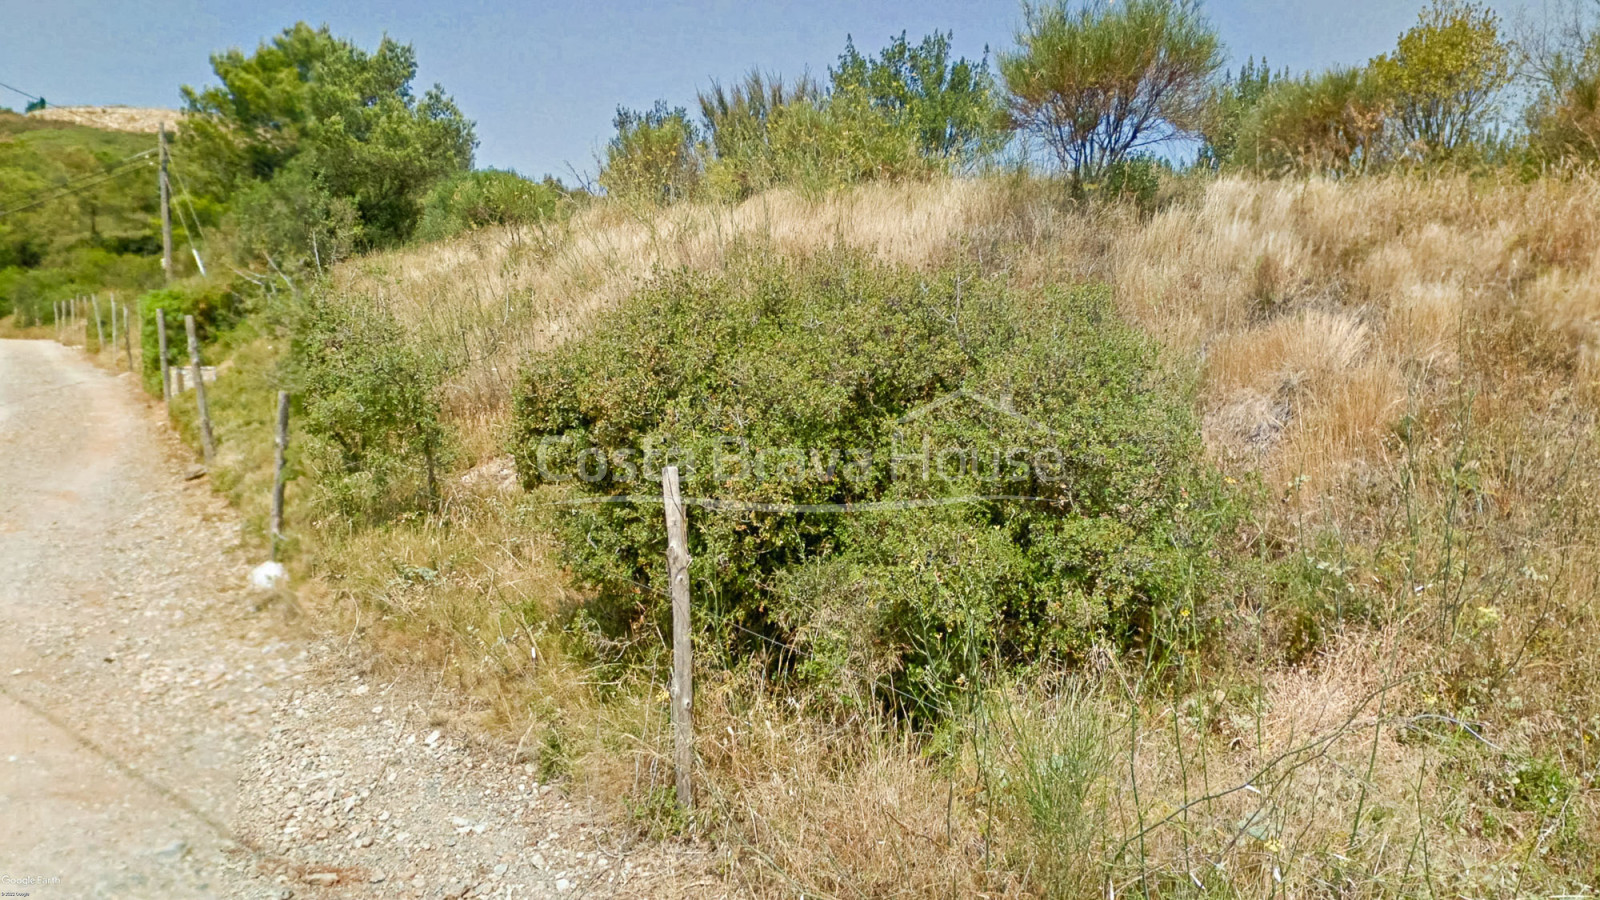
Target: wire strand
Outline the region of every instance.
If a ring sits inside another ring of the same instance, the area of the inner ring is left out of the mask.
[[[47,203],[73,195],[110,182],[129,173],[143,168],[135,162],[125,164],[106,173],[99,173],[95,176],[97,180],[81,184],[66,190],[58,190],[57,193],[0,211],[0,218],[28,210]]]

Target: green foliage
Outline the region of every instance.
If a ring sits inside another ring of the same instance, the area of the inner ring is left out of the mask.
[[[1278,174],[1291,172],[1345,174],[1367,171],[1383,160],[1385,131],[1392,104],[1366,69],[1334,68],[1322,73],[1276,82],[1256,103],[1241,124],[1230,158],[1239,165]]]
[[[138,300],[143,381],[146,389],[157,396],[161,395],[160,372],[160,350],[157,310],[163,310],[166,323],[169,365],[188,366],[185,317],[191,315],[195,317],[197,337],[202,346],[212,343],[223,333],[237,325],[249,311],[249,305],[235,283],[227,279],[215,278],[189,281],[145,293]]]
[[[0,219],[0,309],[18,312],[18,325],[49,322],[55,301],[82,294],[138,291],[159,283],[160,230],[150,162],[130,158],[154,146],[148,136],[107,131],[0,112],[0,209],[12,210]]]
[[[1202,116],[1200,130],[1204,142],[1199,153],[1200,165],[1214,168],[1234,163],[1240,131],[1258,104],[1271,88],[1289,78],[1287,69],[1274,73],[1264,58],[1258,65],[1252,56],[1236,73],[1228,73],[1222,84],[1213,89]]]
[[[295,316],[287,374],[296,396],[302,460],[324,502],[353,525],[372,525],[433,508],[438,499],[437,476],[449,458],[447,432],[441,421],[437,394],[443,367],[441,359],[409,341],[397,323],[381,309],[358,301],[315,296]]]
[[[683,107],[669,109],[663,101],[658,101],[653,108],[642,112],[619,108],[613,122],[616,132],[608,145],[605,159],[598,177],[599,185],[611,196],[650,203],[671,203],[691,195],[700,181],[701,165],[697,131]]]
[[[1222,45],[1213,27],[1190,0],[1092,0],[1077,7],[1069,0],[1027,5],[1025,25],[1017,35],[1017,49],[999,56],[999,68],[1009,94],[1009,109],[1013,126],[1042,142],[1076,183],[1098,180],[1109,166],[1145,146],[1197,135],[1211,78],[1223,65]]]
[[[698,96],[711,158],[705,165],[705,181],[712,195],[738,199],[781,184],[817,191],[868,180],[912,178],[950,167],[968,167],[999,149],[1005,137],[987,64],[950,56],[949,35],[935,33],[912,45],[903,33],[874,57],[865,57],[849,42],[832,70],[827,89],[806,78],[790,84],[754,70],[729,88],[715,82]]]
[[[422,200],[423,213],[417,229],[417,238],[424,241],[439,240],[461,232],[496,225],[530,225],[557,218],[570,204],[571,192],[556,179],[548,177],[541,182],[534,182],[513,172],[489,169],[462,173],[437,183]]]
[[[716,158],[707,166],[706,179],[714,195],[737,198],[778,185],[791,185],[814,192],[869,180],[890,180],[922,176],[934,170],[938,163],[918,154],[914,130],[907,124],[895,124],[872,107],[869,96],[859,90],[828,94],[822,98],[797,100],[771,110],[762,126],[759,141],[745,144],[740,155]]]
[[[569,480],[581,499],[562,522],[575,573],[598,592],[595,619],[618,627],[659,627],[665,578],[660,508],[626,499],[659,494],[659,466],[674,459],[684,466],[685,494],[722,505],[691,514],[692,579],[699,606],[733,653],[748,652],[740,628],[804,648],[796,673],[859,701],[890,685],[919,713],[934,714],[947,693],[996,655],[1015,663],[1084,653],[1099,639],[1127,644],[1148,640],[1207,598],[1208,542],[1217,532],[1186,386],[1159,366],[1153,345],[1117,319],[1106,290],[1089,287],[1027,295],[963,269],[927,276],[839,252],[800,265],[741,255],[722,276],[668,273],[598,322],[591,334],[531,359],[518,400],[513,452],[528,484]]]
[[[860,92],[869,105],[893,125],[906,127],[915,132],[918,152],[923,156],[967,165],[996,151],[1004,142],[1003,116],[996,99],[993,80],[986,59],[975,63],[964,58],[950,59],[950,33],[933,33],[914,45],[908,42],[904,31],[874,57],[864,57],[849,40],[835,67],[829,70],[833,95]]]
[[[758,159],[766,150],[769,124],[778,111],[793,104],[819,102],[823,95],[820,85],[806,77],[788,85],[779,77],[751,70],[742,80],[726,87],[715,80],[707,90],[699,92],[698,101],[708,141],[716,158],[720,160]]]
[[[1512,77],[1511,48],[1499,33],[1499,17],[1486,6],[1459,0],[1436,0],[1419,14],[1419,22],[1400,37],[1395,51],[1372,60],[1371,73],[1382,91],[1394,99],[1396,136],[1410,155],[1432,160],[1452,157],[1481,139],[1486,122],[1495,112],[1494,100]]]
[[[1139,154],[1120,160],[1107,167],[1104,179],[1096,188],[1097,195],[1105,199],[1131,203],[1142,212],[1149,213],[1155,209],[1161,185],[1161,173],[1165,167],[1157,160],[1147,155]]]
[[[1529,148],[1534,163],[1551,164],[1567,161],[1590,163],[1600,159],[1600,29],[1582,30],[1580,25],[1568,47],[1557,47],[1537,61],[1540,76],[1538,92],[1525,114]]]
[[[227,198],[237,191],[252,199],[237,208],[242,230],[255,232],[248,249],[261,256],[299,261],[321,256],[311,239],[314,226],[302,226],[297,234],[280,221],[259,222],[258,216],[276,220],[297,210],[349,220],[339,228],[356,247],[388,246],[410,238],[421,212],[420,200],[436,180],[470,168],[475,141],[472,125],[438,85],[417,96],[411,87],[418,67],[413,49],[385,37],[371,54],[321,28],[297,23],[247,56],[235,49],[212,57],[212,68],[221,84],[201,89],[183,88],[187,114],[181,145],[198,170],[197,178],[211,196]],[[287,178],[276,189],[263,186]]]

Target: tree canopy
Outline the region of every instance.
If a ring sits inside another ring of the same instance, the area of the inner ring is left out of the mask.
[[[1498,17],[1485,6],[1460,0],[1436,0],[1422,12],[1416,25],[1400,36],[1396,50],[1372,60],[1371,69],[1382,90],[1394,99],[1397,137],[1413,154],[1431,158],[1453,154],[1479,139],[1486,120],[1493,114],[1495,99],[1512,78],[1512,50],[1500,34]]]
[[[1165,141],[1196,136],[1213,76],[1223,67],[1223,48],[1215,30],[1191,0],[1096,0],[1077,6],[1066,0],[1027,6],[1024,26],[1016,36],[1017,49],[999,56],[999,68],[1009,95],[1010,120],[1016,128],[1042,141],[1076,182],[1095,179],[1139,149]]]
[[[353,246],[382,246],[409,238],[420,214],[420,199],[437,179],[471,168],[475,140],[473,124],[437,84],[418,96],[411,88],[418,68],[413,48],[385,37],[372,53],[332,34],[326,26],[316,29],[302,22],[290,27],[248,55],[236,49],[212,56],[212,68],[220,83],[200,89],[183,87],[187,117],[182,142],[206,189],[219,194],[255,195],[239,208],[263,215],[285,204],[270,202],[271,184],[293,185],[297,197],[280,199],[327,212],[344,210]],[[254,229],[275,246],[295,229]],[[241,222],[242,228],[272,223]]]

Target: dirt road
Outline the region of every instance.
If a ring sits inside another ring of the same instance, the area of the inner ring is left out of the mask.
[[[249,567],[230,513],[201,480],[183,480],[190,461],[131,382],[91,366],[79,351],[40,341],[0,341],[0,895],[46,898],[658,896],[719,893],[703,853],[631,844],[626,832],[604,827],[594,811],[538,780],[503,749],[450,729],[449,703],[425,685],[370,681],[348,644],[294,635],[245,588]]]

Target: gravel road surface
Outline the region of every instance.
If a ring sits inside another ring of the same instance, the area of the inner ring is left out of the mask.
[[[707,851],[640,842],[556,785],[543,785],[501,745],[451,728],[450,699],[424,683],[373,680],[350,642],[321,640],[297,631],[245,584],[251,561],[239,544],[237,521],[201,478],[187,481],[193,462],[161,424],[160,412],[131,381],[91,365],[80,351],[44,341],[0,341],[0,895],[58,898],[612,897],[721,896],[728,894]]]

